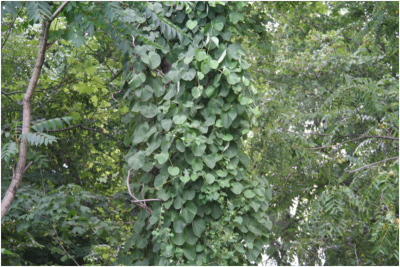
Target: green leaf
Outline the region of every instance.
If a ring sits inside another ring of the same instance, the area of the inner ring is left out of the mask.
[[[216,88],[213,86],[209,85],[206,90],[206,94],[208,98],[211,98],[216,97]]]
[[[202,156],[202,158],[205,164],[211,169],[213,169],[215,167],[216,161],[214,156],[212,155],[204,155],[206,156]]]
[[[250,164],[250,160],[248,156],[244,153],[242,152],[240,152],[238,153],[239,159],[246,168],[248,168]]]
[[[168,166],[168,173],[172,176],[176,176],[178,175],[180,171],[178,167],[174,167],[170,166],[169,168]]]
[[[208,66],[209,65],[211,69],[217,69],[219,64],[218,61],[214,60],[210,60],[212,61],[208,62]]]
[[[228,83],[232,85],[236,84],[240,82],[240,77],[235,74],[236,73],[231,73],[227,78]]]
[[[146,247],[148,243],[147,239],[140,237],[139,237],[136,242],[136,247],[140,249],[142,249]]]
[[[248,229],[257,236],[261,235],[262,226],[261,225],[259,222],[253,219],[249,220],[249,221],[247,225]]]
[[[242,192],[244,188],[242,184],[238,183],[234,183],[232,187],[231,185],[231,188],[230,188],[233,193],[237,194],[241,194],[241,192]]]
[[[177,233],[183,233],[184,228],[185,228],[187,223],[186,222],[184,217],[182,216],[178,216],[174,218],[173,223],[174,231]]]
[[[229,128],[233,121],[237,116],[237,114],[236,110],[232,107],[226,113],[225,111],[221,111],[221,119],[222,123],[225,128]]]
[[[135,75],[131,81],[129,85],[130,85],[130,87],[134,89],[140,86],[146,79],[146,75],[144,73],[140,73],[140,74]]]
[[[189,180],[190,182],[190,176],[188,175],[183,175],[185,176],[181,176],[180,179],[185,185]]]
[[[203,168],[203,161],[197,158],[194,158],[192,161],[192,167],[194,172],[197,172],[202,170]]]
[[[175,115],[173,118],[174,123],[178,125],[181,124],[182,124],[186,121],[187,117],[184,115]]]
[[[265,223],[266,228],[269,230],[271,230],[273,225],[271,221],[269,220],[268,219]]]
[[[192,145],[192,149],[193,155],[197,157],[201,157],[204,153],[206,149],[206,145],[202,143],[198,145],[198,143],[197,145],[196,143]]]
[[[147,118],[151,118],[155,117],[158,113],[157,112],[157,108],[154,104],[150,103],[152,104],[149,104],[149,106],[143,106],[141,112],[143,116]]]
[[[193,87],[191,91],[192,95],[195,99],[201,96],[201,95],[203,91],[200,87]]]
[[[183,233],[179,233],[173,232],[174,236],[171,238],[174,244],[180,246],[184,244],[187,238],[187,230],[185,227],[183,230]]]
[[[159,66],[161,62],[161,58],[160,57],[157,53],[153,52],[149,52],[149,54],[148,59],[149,59],[147,64],[149,65],[151,69],[155,69]]]
[[[160,164],[164,164],[169,158],[169,154],[165,153],[161,153],[159,154],[154,156],[155,159],[158,160],[159,165]]]
[[[217,170],[217,172],[216,172],[218,176],[222,177],[223,178],[227,176],[227,171],[225,170]]]
[[[205,178],[208,184],[212,184],[215,180],[215,176],[210,173],[209,173],[205,175]]]
[[[154,185],[156,188],[160,187],[167,181],[168,177],[169,176],[161,173],[158,175],[157,175],[154,181]]]
[[[186,202],[184,207],[181,212],[181,216],[185,219],[186,223],[192,223],[193,220],[197,212],[197,208],[196,205],[191,202]]]
[[[222,138],[222,140],[226,141],[230,141],[233,140],[233,136],[230,134],[226,134],[228,135],[224,135]]]
[[[145,160],[145,156],[143,151],[140,151],[136,153],[131,157],[130,157],[128,161],[129,165],[130,166],[135,170],[137,170],[144,166]]]
[[[244,18],[244,17],[242,13],[235,12],[231,12],[229,15],[230,21],[234,24],[235,24],[242,20],[243,22]]]
[[[185,257],[189,260],[195,260],[196,258],[196,249],[194,245],[191,245],[187,243],[185,243],[182,247],[183,253]]]
[[[172,120],[170,119],[165,119],[161,121],[161,125],[162,127],[165,131],[169,131],[172,125]]]
[[[212,21],[213,26],[217,31],[221,31],[223,29],[224,25],[225,24],[221,21],[217,19],[216,19]]]
[[[196,20],[192,21],[194,20],[188,20],[186,24],[187,27],[191,30],[192,30],[197,26],[198,22]]]
[[[217,202],[215,202],[211,204],[211,216],[216,220],[223,214],[223,210],[221,208],[219,203]]]
[[[205,221],[201,218],[199,217],[195,219],[194,219],[192,223],[192,228],[194,233],[197,237],[201,237],[201,236],[204,231],[206,227]]]
[[[250,190],[246,190],[244,193],[244,196],[247,198],[252,198],[256,195],[255,194],[254,192]]]
[[[195,57],[197,61],[203,61],[204,59],[207,55],[205,51],[203,50],[197,49],[195,53]]]
[[[187,71],[183,69],[180,74],[181,78],[186,81],[190,81],[194,79],[196,75],[196,70],[192,68],[191,68]]]

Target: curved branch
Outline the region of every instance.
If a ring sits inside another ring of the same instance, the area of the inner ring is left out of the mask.
[[[44,60],[45,52],[45,48],[49,33],[50,25],[51,24],[43,20],[42,23],[42,32],[40,38],[39,45],[39,49],[33,73],[26,92],[23,99],[23,117],[22,134],[26,134],[30,132],[31,116],[31,100],[38,81],[43,64]],[[14,176],[1,204],[1,219],[2,221],[11,204],[16,194],[23,177],[24,170],[27,156],[28,148],[28,140],[26,139],[21,142],[15,176]]]
[[[400,158],[398,157],[394,157],[387,159],[377,162],[370,164],[364,166],[359,168],[352,171],[348,171],[349,173],[353,173],[368,167],[381,163],[391,160]]]
[[[137,204],[135,204],[143,208],[150,214],[152,213],[152,210],[147,207],[144,202],[141,201],[134,196],[131,192],[130,186],[129,183],[130,171],[131,173],[132,168],[128,171],[127,180],[127,186],[129,195],[134,199],[136,200],[132,202],[140,202]]]

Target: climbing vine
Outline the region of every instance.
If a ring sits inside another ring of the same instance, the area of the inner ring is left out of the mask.
[[[133,198],[132,208],[136,204],[141,210],[134,223],[134,232],[125,242],[125,252],[119,256],[120,263],[127,264],[134,261],[138,264],[164,265],[175,264],[200,265],[214,263],[222,265],[237,265],[261,260],[262,245],[268,241],[268,229],[272,225],[264,216],[271,196],[267,181],[260,177],[249,176],[246,170],[250,163],[248,156],[240,150],[258,111],[254,104],[257,100],[257,92],[250,82],[251,78],[247,70],[250,66],[246,59],[246,51],[238,44],[232,43],[232,33],[244,16],[240,11],[244,3],[199,2],[195,3],[136,3],[122,12],[125,21],[133,31],[132,53],[126,53],[125,94],[125,102],[130,108],[124,120],[130,130],[126,142],[131,143],[132,147],[126,156],[127,163],[129,192]]]

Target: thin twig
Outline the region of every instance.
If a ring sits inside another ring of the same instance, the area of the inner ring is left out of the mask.
[[[348,244],[354,247],[355,251],[355,253],[357,261],[357,266],[359,266],[359,260],[357,254],[356,245],[350,244]]]
[[[23,173],[25,173],[33,163],[33,161],[31,161],[27,164],[29,165],[25,165],[27,166],[25,167]]]
[[[53,224],[53,228],[55,231],[56,235],[58,239],[56,239],[53,237],[56,241],[62,248],[66,254],[70,257],[71,257],[70,255],[62,245],[60,241],[59,243],[59,239],[58,241],[59,238],[56,230]],[[72,260],[78,265],[76,266],[81,266],[76,262],[75,258],[72,258]]]
[[[326,148],[335,147],[342,145],[342,144],[358,140],[363,138],[364,137],[360,137],[355,139],[344,141],[346,142],[339,143],[335,145],[327,146],[320,147],[314,148],[305,148],[303,149],[312,150],[318,150]]]
[[[70,130],[78,127],[83,129],[100,133],[104,135],[106,135],[113,138],[119,142],[126,146],[124,142],[121,140],[112,135],[103,132],[103,131],[95,129],[84,127],[82,122],[82,124],[77,125],[65,128],[53,130],[46,131],[49,132],[58,132]],[[129,145],[128,147],[130,147]]]
[[[370,164],[364,166],[359,168],[352,171],[349,171],[349,173],[353,173],[368,167],[381,163],[391,160],[400,158],[398,157],[394,157],[387,159],[377,162]]]
[[[371,138],[384,139],[395,140],[399,140],[399,138],[388,136],[370,135],[356,134],[352,134],[350,135],[339,135],[336,137],[340,138],[347,137],[358,136],[361,138]],[[282,128],[282,130],[286,132],[298,134],[305,135],[309,135],[328,136],[333,136],[336,134],[330,134],[312,133],[306,133],[296,132],[288,130],[286,130]]]
[[[5,95],[10,95],[15,94],[26,93],[26,91],[22,91],[8,92],[2,92],[4,91],[0,92]],[[43,90],[35,90],[35,92],[42,92],[47,91],[50,89],[45,90],[47,89]]]
[[[13,102],[14,102],[7,94],[2,91],[1,93],[5,95],[6,95],[7,99],[8,98]]]
[[[15,22],[15,21],[18,17],[20,13],[23,8],[20,8],[20,9],[17,14],[12,23],[11,24],[10,28],[7,30],[7,34],[5,38],[3,44],[2,42],[1,48],[3,48],[9,37]]]

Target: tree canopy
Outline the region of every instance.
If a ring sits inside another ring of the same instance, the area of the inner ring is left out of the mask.
[[[1,59],[2,107],[1,119],[2,265],[341,265],[399,265],[399,222],[398,168],[399,136],[398,2],[45,2],[2,2],[2,55]]]

